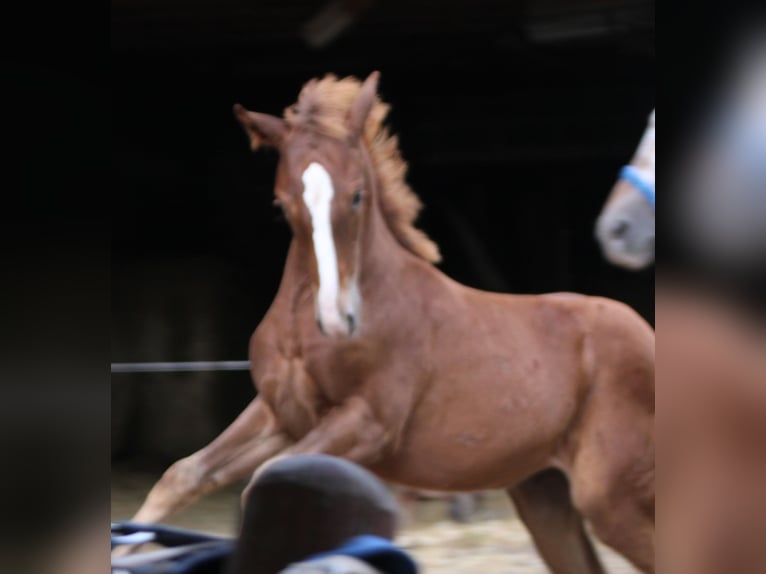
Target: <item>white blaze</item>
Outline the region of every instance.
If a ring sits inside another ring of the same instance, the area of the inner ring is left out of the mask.
[[[331,224],[331,208],[334,191],[331,179],[327,171],[320,163],[312,162],[301,176],[304,186],[303,199],[311,215],[313,234],[313,242],[319,277],[319,288],[317,301],[319,317],[326,333],[347,333],[348,325],[345,319],[341,317],[338,305],[339,285],[339,277],[336,252]]]

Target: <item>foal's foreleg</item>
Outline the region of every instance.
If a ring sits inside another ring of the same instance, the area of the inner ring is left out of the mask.
[[[262,463],[289,446],[291,442],[280,430],[270,409],[260,398],[255,398],[230,426],[210,444],[199,451],[174,463],[154,486],[133,520],[137,522],[152,523],[160,521],[190,505],[212,491],[247,477]]]
[[[375,462],[382,454],[389,442],[389,434],[386,429],[376,418],[366,401],[360,397],[351,397],[342,405],[337,407],[321,419],[316,427],[302,439],[257,470],[242,495],[243,504],[247,499],[250,488],[267,466],[276,460],[288,456],[304,454],[327,454],[343,458],[364,466]]]
[[[286,450],[285,455],[304,454],[328,454],[344,458],[363,465],[374,462],[381,454],[388,441],[388,434],[385,427],[378,421],[368,404],[362,397],[350,397],[343,405],[337,407],[325,416],[314,429],[301,440]]]

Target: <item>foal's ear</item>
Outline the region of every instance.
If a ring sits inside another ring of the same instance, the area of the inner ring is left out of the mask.
[[[278,147],[282,142],[285,136],[287,129],[286,122],[282,119],[271,115],[249,111],[239,104],[234,104],[234,112],[236,117],[245,130],[250,139],[251,150],[255,150],[262,146]]]
[[[365,123],[375,101],[380,74],[378,71],[373,71],[367,78],[352,105],[349,114],[349,123],[350,137],[354,140],[358,139],[363,134]]]

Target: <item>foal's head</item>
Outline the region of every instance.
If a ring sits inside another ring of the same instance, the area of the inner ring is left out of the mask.
[[[345,102],[323,100],[310,90],[304,90],[298,103],[286,110],[285,119],[249,111],[239,105],[235,105],[235,114],[249,136],[253,150],[264,145],[276,148],[280,154],[275,184],[275,201],[283,210],[296,239],[313,251],[309,265],[316,296],[316,319],[320,330],[327,335],[351,336],[359,325],[361,304],[358,285],[361,233],[370,210],[372,181],[363,141],[365,125],[376,100],[378,73],[374,71],[361,86],[349,84],[349,89],[354,89],[353,98]],[[320,91],[323,85],[315,82],[312,86]]]
[[[655,247],[655,221],[654,198],[655,176],[655,111],[650,116],[646,130],[630,164],[624,167],[606,202],[596,223],[596,235],[606,259],[615,264],[633,270],[644,268],[653,262]]]

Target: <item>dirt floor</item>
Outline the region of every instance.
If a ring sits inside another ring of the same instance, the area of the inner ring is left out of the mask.
[[[449,520],[446,502],[438,500],[417,501],[407,516],[396,542],[411,553],[420,566],[422,574],[548,574],[547,570],[535,550],[529,536],[503,492],[484,493],[468,524],[459,524]],[[238,518],[240,487],[236,486],[214,494],[170,520],[170,524],[221,535],[235,535]],[[116,472],[112,479],[112,521],[129,519],[157,477]],[[607,571],[611,574],[639,574],[625,560],[603,545],[597,546]]]

